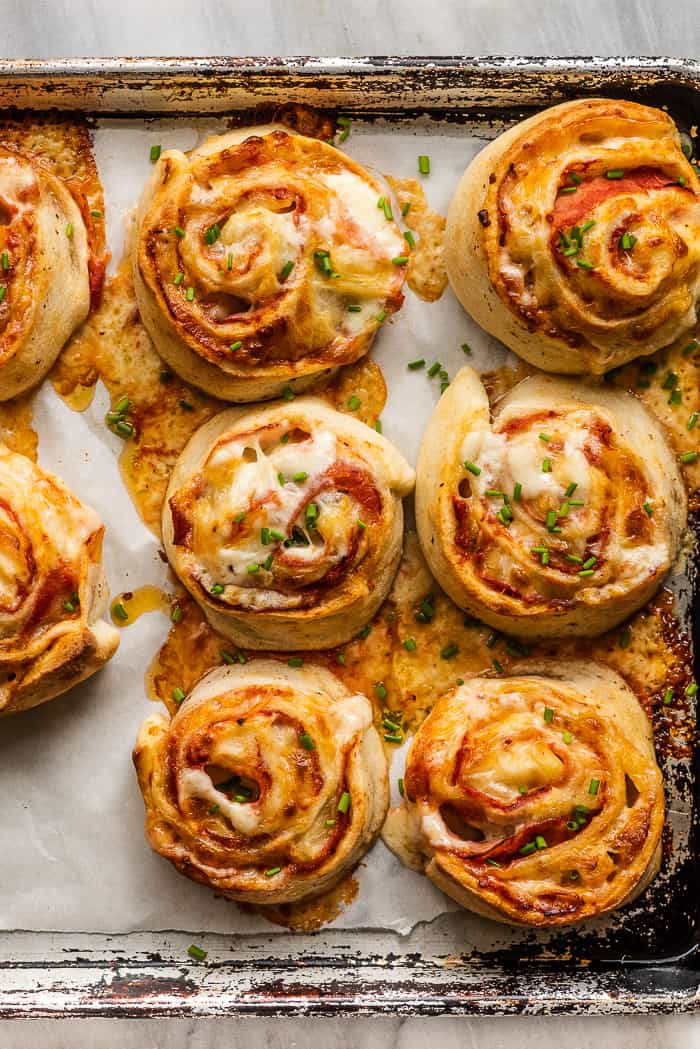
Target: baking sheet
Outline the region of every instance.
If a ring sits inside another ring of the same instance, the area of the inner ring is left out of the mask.
[[[120,651],[101,673],[66,696],[22,716],[3,721],[0,730],[0,787],[5,803],[0,832],[0,848],[5,859],[0,872],[0,927],[8,929],[119,933],[176,928],[188,932],[248,933],[272,931],[269,923],[181,877],[146,845],[143,833],[143,806],[130,756],[139,723],[154,707],[146,697],[142,677],[170,627],[162,614],[150,614],[123,630]],[[41,464],[58,472],[81,498],[95,507],[107,525],[105,560],[113,594],[151,583],[167,588],[167,570],[158,554],[158,543],[141,522],[120,479],[117,458],[123,444],[103,424],[109,401],[102,385],[88,411],[78,415],[63,404],[47,381],[37,397],[35,414]],[[463,311],[449,289],[436,304],[421,302],[407,287],[404,309],[380,331],[373,353],[387,380],[388,400],[382,416],[384,432],[414,464],[424,426],[439,396],[439,383],[422,372],[407,372],[406,363],[414,359],[439,360],[452,376],[465,361],[461,344],[472,346],[471,364],[481,370],[501,365],[509,356],[497,342],[481,332]],[[218,121],[130,120],[100,120],[93,139],[105,192],[108,241],[116,263],[120,257],[129,217],[150,172],[149,146],[189,148],[203,136],[226,126]],[[417,177],[417,155],[431,155],[431,176],[422,180],[431,208],[444,214],[460,174],[484,142],[470,128],[418,125],[408,128],[354,122],[346,151],[367,167],[399,177]],[[358,871],[360,890],[356,899],[333,923],[336,928],[387,929],[402,933],[457,907],[423,877],[406,869],[379,841]],[[469,944],[493,949],[533,933],[516,932],[469,916]],[[682,847],[689,819],[679,812],[674,830],[677,848]],[[402,768],[401,752],[395,754],[391,771],[393,794]],[[603,930],[610,919],[602,919],[587,927]]]

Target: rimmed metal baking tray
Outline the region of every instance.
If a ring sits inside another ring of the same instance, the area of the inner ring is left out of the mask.
[[[535,935],[496,952],[470,946],[461,914],[449,913],[402,936],[359,929],[294,935],[284,932],[238,937],[210,935],[197,939],[208,951],[206,965],[188,959],[189,933],[135,933],[122,935],[6,932],[0,965],[0,1016],[94,1015],[109,1016],[384,1013],[399,1014],[598,1013],[692,1011],[700,1005],[700,890],[698,745],[686,786],[692,800],[691,855],[675,867],[672,878],[658,881],[652,908],[640,908],[603,940],[585,928],[540,940]],[[700,64],[663,58],[569,59],[430,58],[223,58],[24,61],[0,63],[0,106],[22,110],[71,110],[89,114],[135,116],[215,114],[292,102],[338,110],[366,121],[380,117],[433,125],[436,133],[444,122],[464,122],[497,130],[534,110],[571,98],[599,94],[622,96],[664,106],[687,128],[700,122]],[[692,612],[693,641],[698,639],[698,610]]]

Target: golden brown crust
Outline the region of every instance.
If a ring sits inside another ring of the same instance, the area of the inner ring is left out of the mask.
[[[35,385],[51,367],[66,340],[87,315],[90,307],[89,245],[86,227],[80,210],[67,186],[42,165],[0,146],[0,256],[0,401],[11,398]]]
[[[635,696],[616,673],[593,664],[545,662],[516,677],[472,680],[441,697],[415,737],[407,760],[404,807],[390,815],[386,840],[414,866],[419,865],[436,884],[464,906],[484,916],[514,925],[553,926],[578,923],[620,907],[644,889],[659,869],[664,811],[663,783],[654,755],[651,727]]]
[[[213,626],[242,647],[304,649],[335,646],[352,637],[371,619],[388,592],[401,555],[403,518],[401,498],[413,488],[413,470],[386,439],[359,421],[335,411],[318,398],[304,397],[251,410],[229,409],[198,430],[175,465],[164,505],[162,530],[166,551],[173,569],[204,610]]]
[[[405,243],[397,226],[376,206],[383,187],[357,163],[327,144],[272,125],[240,130],[210,139],[187,155],[173,149],[161,155],[140,205],[134,266],[135,287],[142,318],[159,352],[184,380],[228,401],[254,401],[279,395],[287,385],[299,390],[343,364],[351,363],[366,353],[383,319],[401,306],[405,268],[390,261],[402,255]]]
[[[421,547],[437,580],[459,606],[504,632],[530,638],[595,636],[623,621],[652,597],[674,561],[686,523],[687,505],[678,467],[659,425],[637,399],[622,391],[541,375],[528,377],[496,404],[491,421],[487,397],[478,375],[468,367],[461,370],[437,406],[423,437],[417,469],[416,514]]]
[[[365,696],[351,694],[337,678],[321,668],[291,668],[269,659],[218,669],[203,677],[169,723],[161,714],[148,718],[141,728],[133,756],[146,808],[146,830],[150,844],[182,873],[232,899],[261,904],[276,904],[318,895],[332,888],[358,861],[374,840],[388,805],[387,767],[378,735],[372,724],[372,708]]]
[[[531,363],[548,371],[600,374],[642,354],[649,354],[671,343],[694,325],[700,291],[700,181],[684,155],[674,122],[662,111],[622,100],[593,99],[558,105],[520,123],[488,145],[468,167],[450,205],[447,232],[447,268],[452,287],[465,308],[482,326]]]
[[[24,457],[0,445],[0,548],[2,567],[0,574],[0,715],[12,714],[48,701],[93,674],[114,654],[119,643],[118,631],[100,619],[109,597],[102,564],[102,540],[104,529],[96,515],[78,501],[62,483]]]

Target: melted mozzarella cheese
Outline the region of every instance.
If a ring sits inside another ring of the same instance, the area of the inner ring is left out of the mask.
[[[255,512],[262,525],[285,536],[290,535],[299,507],[305,502],[305,495],[337,459],[337,438],[331,431],[316,429],[305,442],[278,443],[266,452],[257,437],[225,444],[211,458],[210,465],[218,474],[225,473],[231,481],[209,493],[196,504],[197,534],[205,539],[196,550],[199,562],[213,581],[250,586],[264,580],[267,573],[248,573],[248,565],[263,563],[274,548],[261,542],[261,527],[252,528],[234,543],[226,543],[222,539],[228,532],[228,525],[241,513],[247,513],[251,505],[262,502],[262,509]],[[320,493],[315,499],[321,516],[326,506],[329,527],[333,538],[333,563],[341,560],[348,550],[343,520],[338,521],[337,494],[330,491]],[[307,546],[295,546],[289,550],[297,561],[311,560],[318,557],[318,547],[311,543]],[[292,480],[301,473],[306,475],[303,480]]]
[[[377,207],[377,199],[376,190],[359,176],[348,170],[336,173],[321,174],[321,179],[340,200],[349,214],[372,238],[378,248],[390,258],[403,254],[404,243],[394,224],[386,219],[383,209]]]

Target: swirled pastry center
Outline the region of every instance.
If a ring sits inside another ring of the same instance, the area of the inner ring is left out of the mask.
[[[589,113],[566,114],[559,127],[546,126],[514,145],[504,158],[501,179],[494,178],[485,215],[498,215],[498,221],[484,231],[493,248],[491,277],[500,294],[531,328],[563,338],[574,347],[585,342],[608,353],[628,350],[630,345],[644,345],[644,352],[670,342],[693,324],[700,285],[700,208],[697,179],[682,154],[671,121],[636,121],[598,114],[593,107]]]
[[[533,602],[543,599],[566,599],[580,590],[637,583],[660,571],[669,560],[668,537],[660,522],[664,512],[647,486],[645,467],[597,410],[582,407],[566,411],[545,411],[498,421],[493,430],[478,427],[468,433],[460,449],[466,472],[453,501],[456,523],[455,543],[489,587],[497,591],[519,593]]]
[[[217,364],[234,368],[300,359],[319,353],[333,358],[351,351],[357,339],[371,337],[381,321],[384,309],[400,306],[403,269],[391,261],[403,253],[404,243],[397,226],[378,205],[381,186],[349,160],[318,141],[278,131],[222,148],[220,153],[165,154],[158,222],[154,211],[141,232],[148,262],[142,260],[153,290],[158,286],[170,315],[193,350]]]
[[[190,550],[198,583],[207,593],[228,604],[249,607],[268,607],[282,599],[287,607],[300,607],[317,585],[332,586],[366,555],[368,527],[381,517],[382,497],[365,462],[331,431],[317,426],[310,432],[282,421],[256,431],[222,440],[215,446],[197,478],[170,500],[175,528],[174,542]]]
[[[344,829],[344,813],[338,813],[338,802],[345,787],[345,751],[372,723],[371,705],[363,695],[349,696],[333,707],[303,695],[274,690],[262,696],[253,688],[235,697],[239,717],[208,721],[204,733],[188,735],[186,749],[176,757],[178,805],[186,819],[203,823],[213,842],[225,841],[230,861],[250,862],[249,850],[266,846],[285,856],[286,862],[299,865],[320,863]],[[197,703],[191,711],[183,711],[185,724],[196,725]]]

